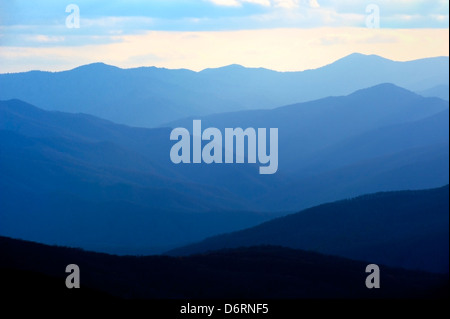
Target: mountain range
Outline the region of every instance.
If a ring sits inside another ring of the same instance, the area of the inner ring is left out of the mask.
[[[320,68],[298,72],[281,72],[232,65],[198,72],[147,67],[127,69],[96,63],[61,72],[35,71],[0,75],[0,265],[2,288],[9,297],[40,297],[47,300],[134,299],[262,298],[266,299],[333,298],[448,298],[449,250],[449,57],[439,57],[403,62],[393,61],[374,55],[353,54]],[[277,129],[278,139],[265,144],[271,149],[277,143],[278,166],[275,175],[259,174],[260,163],[173,163],[171,156],[173,128],[186,128],[189,132],[189,154],[194,154],[193,120],[200,120],[202,129],[215,128],[223,134],[227,128],[254,128]],[[65,266],[74,263],[82,269],[82,289],[67,290],[64,286]],[[376,264],[380,267],[382,289],[366,289],[367,264]]]
[[[315,100],[331,96],[347,95],[361,88],[374,86],[383,83],[392,83],[403,88],[429,96],[448,97],[449,73],[449,57],[437,57],[404,62],[392,61],[376,55],[365,55],[355,53],[320,68],[298,72],[278,72],[261,68],[253,69],[235,65],[195,72],[183,69],[173,70],[150,67],[123,69],[101,63],[96,63],[61,72],[50,72],[34,71],[11,74],[0,74],[0,100],[19,99],[47,110],[55,110],[73,113],[87,113],[122,124],[145,127],[156,127],[189,116],[202,116],[217,113],[255,109],[268,109],[290,104]]]
[[[278,187],[254,198],[256,203],[263,203],[266,210],[275,210],[281,207],[285,210],[293,211],[325,202],[383,190],[420,189],[444,185],[448,182],[448,147],[449,125],[448,102],[437,98],[426,98],[391,84],[381,84],[370,88],[359,90],[347,96],[333,97],[266,110],[255,110],[224,113],[200,117],[204,128],[215,127],[223,131],[227,127],[279,128],[279,159],[278,178],[282,178],[284,182],[270,181]],[[192,117],[171,123],[171,127],[192,127]],[[264,177],[265,182],[272,177]],[[333,188],[331,192],[327,185]]]
[[[275,219],[249,229],[213,237],[197,243],[171,251],[170,255],[186,255],[203,253],[228,248],[248,247],[264,245],[273,245],[318,252],[328,255],[333,255],[396,267],[440,273],[449,273],[449,185],[443,187],[429,190],[377,193],[337,202],[324,204],[293,214]]]
[[[345,96],[333,97],[266,110],[250,110],[200,117],[203,127],[279,127],[279,171],[271,176],[259,175],[255,164],[222,165],[218,164],[173,164],[168,156],[174,142],[169,139],[171,128],[133,128],[88,115],[43,110],[19,100],[0,101],[0,190],[3,198],[0,202],[0,234],[17,238],[116,253],[159,253],[218,234],[247,228],[276,217],[324,203],[379,191],[432,188],[448,184],[448,118],[448,102],[438,98],[426,98],[392,84],[380,84]],[[192,117],[174,122],[170,126],[192,127]]]
[[[149,253],[166,249],[219,232],[230,231],[255,224],[277,215],[277,213],[261,213],[246,209],[243,196],[212,184],[200,184],[188,179],[189,172],[184,172],[171,163],[169,157],[169,129],[138,129],[116,124],[86,115],[44,111],[17,100],[6,101],[0,103],[0,169],[1,173],[0,190],[2,197],[0,204],[0,234],[54,244],[60,244],[118,253]],[[241,167],[228,166],[218,172],[205,172],[205,180],[224,175],[245,177],[252,174]]]

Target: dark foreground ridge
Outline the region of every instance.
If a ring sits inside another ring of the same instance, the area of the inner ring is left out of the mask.
[[[368,289],[365,285],[367,263],[363,262],[274,246],[265,246],[225,250],[186,257],[148,256],[144,257],[128,256],[122,257],[84,251],[77,249],[49,246],[10,238],[0,237],[0,277],[4,296],[24,298],[53,300],[68,297],[92,299],[116,298],[135,299],[244,299],[344,298],[439,298],[448,296],[448,276],[404,270],[381,266],[381,289]],[[80,268],[81,289],[68,290],[65,286],[65,269],[68,264],[77,264]]]
[[[188,255],[231,248],[267,245],[288,247],[293,249],[310,250],[329,255],[335,255],[356,260],[362,260],[372,263],[388,265],[394,267],[438,273],[449,273],[449,187],[447,186],[434,189],[411,191],[385,192],[366,195],[351,199],[321,205],[287,216],[272,220],[255,227],[232,233],[216,236],[195,244],[170,251],[169,255]]]

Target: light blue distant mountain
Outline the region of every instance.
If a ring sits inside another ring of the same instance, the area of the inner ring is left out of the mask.
[[[4,100],[17,98],[47,110],[56,110],[75,113],[81,112],[101,117],[115,122],[134,126],[153,127],[188,116],[200,116],[223,112],[253,109],[265,109],[332,96],[346,95],[364,87],[369,87],[382,83],[391,83],[415,92],[419,92],[438,85],[448,84],[449,72],[449,57],[437,57],[405,62],[397,62],[373,55],[352,54],[329,65],[317,69],[300,72],[277,72],[265,69],[251,69],[236,65],[194,72],[187,70],[171,70],[152,67],[144,67],[132,69],[123,69],[99,63],[82,66],[69,71],[59,72],[46,72],[36,71],[14,74],[0,74],[0,100]]]
[[[449,85],[447,84],[443,84],[441,85],[435,86],[425,90],[418,92],[421,95],[427,97],[437,97],[447,101],[449,101]]]

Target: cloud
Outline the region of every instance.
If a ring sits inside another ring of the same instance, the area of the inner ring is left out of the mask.
[[[428,28],[448,29],[449,21],[449,1],[439,0],[372,0],[368,1],[346,0],[187,0],[136,0],[124,2],[116,0],[78,0],[74,2],[80,7],[80,29],[68,29],[65,25],[67,14],[65,10],[67,3],[50,0],[31,1],[27,0],[0,1],[0,47],[33,47],[61,45],[66,46],[85,46],[97,43],[101,44],[122,42],[122,36],[145,34],[149,31],[206,31],[211,32],[220,31],[253,30],[292,28],[356,27],[366,29],[366,5],[371,2],[379,7],[381,28],[397,29]],[[329,45],[338,39],[330,37],[323,40],[323,45]]]
[[[218,67],[231,64],[239,64],[250,67],[263,67],[283,71],[291,71],[315,68],[328,64],[351,53],[358,52],[366,54],[376,54],[390,59],[402,61],[434,56],[448,55],[449,31],[442,29],[367,29],[350,27],[342,28],[328,28],[294,29],[280,29],[221,31],[208,32],[150,31],[137,35],[123,35],[115,43],[90,43],[89,45],[73,47],[64,46],[14,47],[3,47],[0,51],[0,72],[13,72],[40,69],[55,71],[69,69],[85,64],[99,61],[125,68],[144,66],[154,66],[170,68],[185,68],[198,71],[210,67]]]
[[[283,8],[291,9],[293,8],[297,8],[301,6],[307,6],[312,8],[316,8],[320,7],[319,3],[315,0],[208,0],[216,5],[220,6],[239,7],[245,4],[254,4],[266,7]]]
[[[381,24],[384,28],[449,28],[449,1],[441,0],[373,0],[367,2],[352,0],[234,0],[230,1],[220,0],[207,0],[220,7],[221,3],[232,2],[234,7],[243,9],[249,4],[257,4],[261,7],[267,8],[267,11],[259,13],[259,17],[263,18],[270,15],[278,17],[278,27],[288,27],[292,26],[303,27],[314,27],[335,26],[338,20],[341,24],[338,26],[351,26],[365,27],[366,7],[368,4],[375,5],[379,8]],[[293,21],[290,17],[304,17],[314,14],[316,21],[310,24],[302,23],[302,20]],[[279,11],[279,9],[288,10],[290,13]],[[249,14],[248,19],[253,18]]]
[[[329,46],[341,44],[347,44],[348,42],[346,38],[345,37],[337,36],[327,36],[320,39],[320,45],[327,46]]]
[[[29,41],[40,43],[56,43],[63,42],[65,39],[65,37],[61,36],[56,36],[38,35],[34,35],[36,36],[31,36],[29,37]]]
[[[397,37],[385,34],[377,34],[370,37],[361,39],[356,42],[359,44],[378,44],[395,43],[399,42],[399,39]]]
[[[216,5],[222,6],[233,7],[237,7],[241,6],[241,2],[240,2],[236,0],[211,0],[212,3]]]
[[[141,66],[146,65],[153,65],[156,63],[160,63],[166,61],[167,61],[165,57],[159,56],[155,54],[151,53],[146,53],[148,54],[142,54],[131,56],[127,59],[127,62],[131,65]]]
[[[317,0],[309,0],[309,6],[313,8],[319,8],[320,6]]]

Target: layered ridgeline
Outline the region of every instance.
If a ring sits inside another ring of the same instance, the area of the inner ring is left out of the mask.
[[[158,256],[137,257],[127,256],[120,257],[60,247],[54,247],[23,241],[0,237],[0,249],[2,253],[0,260],[0,278],[3,290],[7,292],[3,297],[4,302],[17,297],[44,300],[95,300],[115,298],[140,299],[216,299],[257,298],[261,299],[338,298],[443,298],[448,297],[448,276],[392,268],[381,265],[381,289],[367,289],[365,284],[367,263],[280,247],[255,247],[221,251],[181,258]],[[64,284],[67,276],[64,272],[66,266],[74,263],[80,267],[80,277],[81,289],[67,289]],[[168,307],[165,314],[172,319],[180,315],[180,307]]]
[[[319,252],[329,255],[333,255],[409,269],[421,270],[439,273],[449,273],[449,189],[448,185],[440,188],[428,190],[379,193],[317,206],[300,212],[273,220],[252,228],[207,239],[202,242],[171,251],[171,255],[186,255],[227,248],[246,247],[261,245],[274,245]]]
[[[448,183],[448,102],[435,98],[426,98],[390,84],[383,84],[340,97],[334,97],[267,110],[242,111],[200,118],[204,127],[279,128],[279,168],[275,175],[258,175],[258,166],[251,164],[182,164],[174,165],[168,156],[174,142],[169,139],[171,128],[148,129],[127,127],[87,115],[45,111],[18,100],[0,102],[0,189],[2,196],[0,211],[0,234],[48,243],[119,253],[140,253],[161,252],[215,235],[252,226],[289,211],[296,211],[326,202],[384,190],[420,189],[441,186]],[[192,119],[172,124],[192,130]]]
[[[444,84],[443,85],[439,85],[425,90],[423,91],[417,92],[421,95],[427,97],[437,97],[447,101],[449,101],[449,86]]]
[[[278,171],[276,176],[283,179],[283,183],[277,183],[276,188],[254,198],[255,205],[261,202],[265,210],[297,210],[325,202],[383,190],[421,189],[441,186],[448,183],[449,121],[449,102],[436,98],[425,98],[409,91],[390,84],[381,84],[374,87],[357,91],[347,96],[326,98],[314,101],[291,105],[270,110],[258,110],[224,113],[201,117],[202,128],[215,127],[223,131],[228,127],[278,128]],[[191,118],[170,123],[172,127],[193,127]],[[267,181],[271,179],[266,177],[261,179]]]
[[[2,196],[0,203],[0,234],[48,243],[119,253],[151,253],[228,230],[234,230],[261,222],[275,215],[250,212],[245,199],[239,192],[230,192],[224,185],[215,185],[210,181],[221,180],[223,176],[238,176],[241,180],[241,187],[252,189],[253,173],[248,167],[227,166],[218,171],[205,169],[202,184],[190,180],[189,175],[196,175],[196,170],[182,169],[171,163],[169,156],[170,146],[170,129],[137,129],[111,123],[91,116],[44,111],[17,100],[6,101],[0,103],[0,170],[1,174],[0,189]]]
[[[272,108],[290,104],[318,99],[329,96],[347,95],[363,87],[368,87],[383,83],[392,83],[410,90],[430,96],[445,97],[445,88],[448,96],[449,63],[448,57],[430,58],[406,62],[397,62],[373,55],[352,54],[326,66],[317,69],[300,72],[277,72],[265,69],[251,69],[236,65],[215,69],[207,69],[200,72],[185,70],[172,70],[147,67],[132,69],[122,69],[100,63],[87,65],[63,72],[44,72],[36,71],[14,74],[0,74],[0,100],[4,100],[17,98],[44,109],[77,113],[82,112],[117,122],[134,126],[152,127],[188,116],[198,116],[231,111]]]

